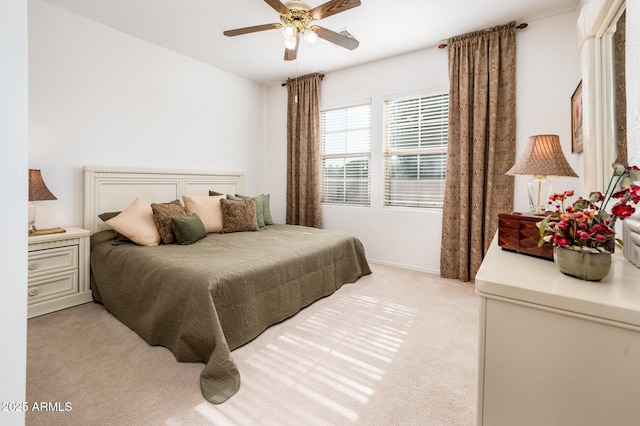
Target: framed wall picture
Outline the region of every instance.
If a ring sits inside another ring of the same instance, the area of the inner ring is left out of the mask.
[[[582,81],[581,79],[571,98],[571,123],[572,153],[581,153],[583,150],[583,113],[582,90]]]

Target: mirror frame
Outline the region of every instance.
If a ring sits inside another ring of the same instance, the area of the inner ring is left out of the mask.
[[[592,0],[581,10],[578,20],[578,47],[581,53],[583,95],[583,136],[584,188],[586,193],[593,191],[602,191],[611,174],[611,166],[617,155],[615,144],[610,142],[615,139],[615,128],[613,62],[612,37],[615,31],[617,20],[626,8],[625,0]]]

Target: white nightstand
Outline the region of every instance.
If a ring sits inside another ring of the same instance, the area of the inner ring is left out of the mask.
[[[89,241],[90,231],[79,228],[67,228],[66,232],[62,233],[29,237],[28,274],[28,318],[41,315],[92,301],[92,297],[89,281]]]

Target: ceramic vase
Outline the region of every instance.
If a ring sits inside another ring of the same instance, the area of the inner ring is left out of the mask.
[[[554,247],[554,261],[559,267],[562,273],[581,279],[591,281],[599,281],[606,277],[610,271],[611,267],[611,253],[607,252],[592,252],[579,250],[575,250],[559,247]]]

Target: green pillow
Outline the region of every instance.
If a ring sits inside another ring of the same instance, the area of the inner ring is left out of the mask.
[[[273,225],[273,220],[270,211],[270,194],[264,194],[265,200],[263,213],[265,225]]]
[[[235,194],[235,196],[227,195],[227,199],[234,200],[239,200],[246,199],[255,198],[256,202],[256,207],[257,219],[259,227],[262,228],[266,227],[266,223],[264,213],[265,205],[267,201],[264,194],[261,194],[255,197],[251,197],[240,194]]]
[[[174,233],[178,244],[183,245],[192,244],[206,236],[207,234],[203,223],[197,214],[194,213],[189,216],[183,217],[172,217],[171,220]]]
[[[209,196],[220,196],[225,194],[212,190],[209,190]]]

